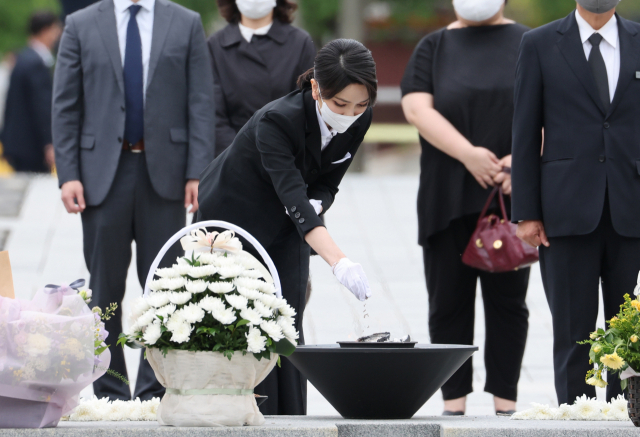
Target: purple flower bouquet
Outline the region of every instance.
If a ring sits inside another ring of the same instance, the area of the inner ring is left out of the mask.
[[[108,334],[101,319],[102,312],[99,308],[90,309],[87,304],[91,294],[90,290],[77,290],[85,281],[78,281],[72,285],[49,286],[37,292],[31,301],[0,297],[0,428],[34,428],[55,427],[63,415],[69,414],[78,404],[80,391],[107,372],[110,361],[110,353],[104,342]]]

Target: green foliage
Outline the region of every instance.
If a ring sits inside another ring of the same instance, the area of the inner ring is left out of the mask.
[[[624,295],[625,303],[620,306],[620,313],[608,321],[609,329],[605,330],[600,328],[590,334],[590,339],[578,343],[591,345],[589,355],[590,363],[595,364],[596,367],[587,373],[586,380],[588,384],[603,387],[608,384],[602,379],[602,372],[606,370],[610,373],[618,373],[630,367],[634,370],[640,370],[640,301],[630,298],[628,294]],[[626,388],[626,381],[622,381],[622,388]]]
[[[23,47],[26,43],[28,35],[28,22],[32,13],[38,10],[49,10],[58,13],[60,10],[59,0],[6,0],[0,2],[0,54],[10,51],[16,51]]]
[[[303,27],[311,36],[317,45],[321,45],[323,41],[333,37],[337,26],[337,18],[340,7],[340,0],[298,0],[299,8],[298,13],[300,13],[303,23]]]
[[[217,8],[217,4],[215,0],[172,0],[177,3],[187,8],[197,12],[201,15],[202,20],[204,28],[206,33],[210,26],[213,21],[218,16]]]

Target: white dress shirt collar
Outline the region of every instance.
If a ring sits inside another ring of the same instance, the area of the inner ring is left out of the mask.
[[[321,150],[324,150],[328,145],[335,135],[339,134],[335,129],[331,129],[327,126],[322,117],[319,109],[318,102],[316,102],[316,111],[318,122],[320,127],[321,139]]]
[[[272,26],[273,22],[272,22],[267,25],[257,29],[253,29],[238,23],[240,32],[245,40],[250,43],[253,35],[267,35]]]
[[[41,58],[44,64],[49,68],[53,66],[55,62],[54,58],[51,52],[44,44],[39,41],[32,39],[29,44],[29,45]]]
[[[593,33],[599,33],[607,43],[611,45],[614,49],[617,48],[619,35],[618,32],[617,19],[615,13],[612,17],[602,28],[596,31],[592,27],[580,14],[576,9],[575,14],[580,33],[581,41],[583,44],[591,37]]]
[[[149,12],[153,12],[155,5],[155,0],[140,0],[136,3],[130,0],[114,0],[115,9],[117,13],[124,13],[130,6],[135,5],[139,5],[144,9]]]

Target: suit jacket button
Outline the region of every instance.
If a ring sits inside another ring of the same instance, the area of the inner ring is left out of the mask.
[[[292,206],[291,208],[291,212],[295,212],[297,210],[296,206]]]
[[[301,212],[297,212],[296,214],[295,212],[295,218],[299,218],[301,214],[299,213]]]
[[[600,155],[599,158],[599,162],[604,163],[606,161],[606,157],[604,155]]]
[[[305,221],[305,219],[303,218],[301,218],[298,220],[300,224],[303,224]]]
[[[608,129],[610,126],[611,125],[607,122],[604,123],[604,128]]]
[[[122,137],[118,137],[117,141],[120,143],[124,142],[123,141]]]
[[[121,106],[121,111],[123,112],[127,111],[126,110],[125,106]]]
[[[311,169],[311,174],[313,175],[317,175],[318,172],[317,169],[313,169],[312,171]]]

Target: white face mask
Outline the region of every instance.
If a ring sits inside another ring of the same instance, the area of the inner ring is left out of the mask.
[[[322,98],[320,88],[318,83],[318,93],[323,106],[320,109],[320,113],[322,118],[324,122],[339,133],[344,133],[364,112],[360,114],[354,116],[350,116],[338,114],[332,111],[327,104]]]
[[[453,0],[453,5],[456,12],[462,18],[469,21],[481,22],[489,19],[497,14],[506,0]]]
[[[236,0],[236,4],[241,14],[251,19],[259,19],[264,17],[270,13],[276,6],[276,0]]]

